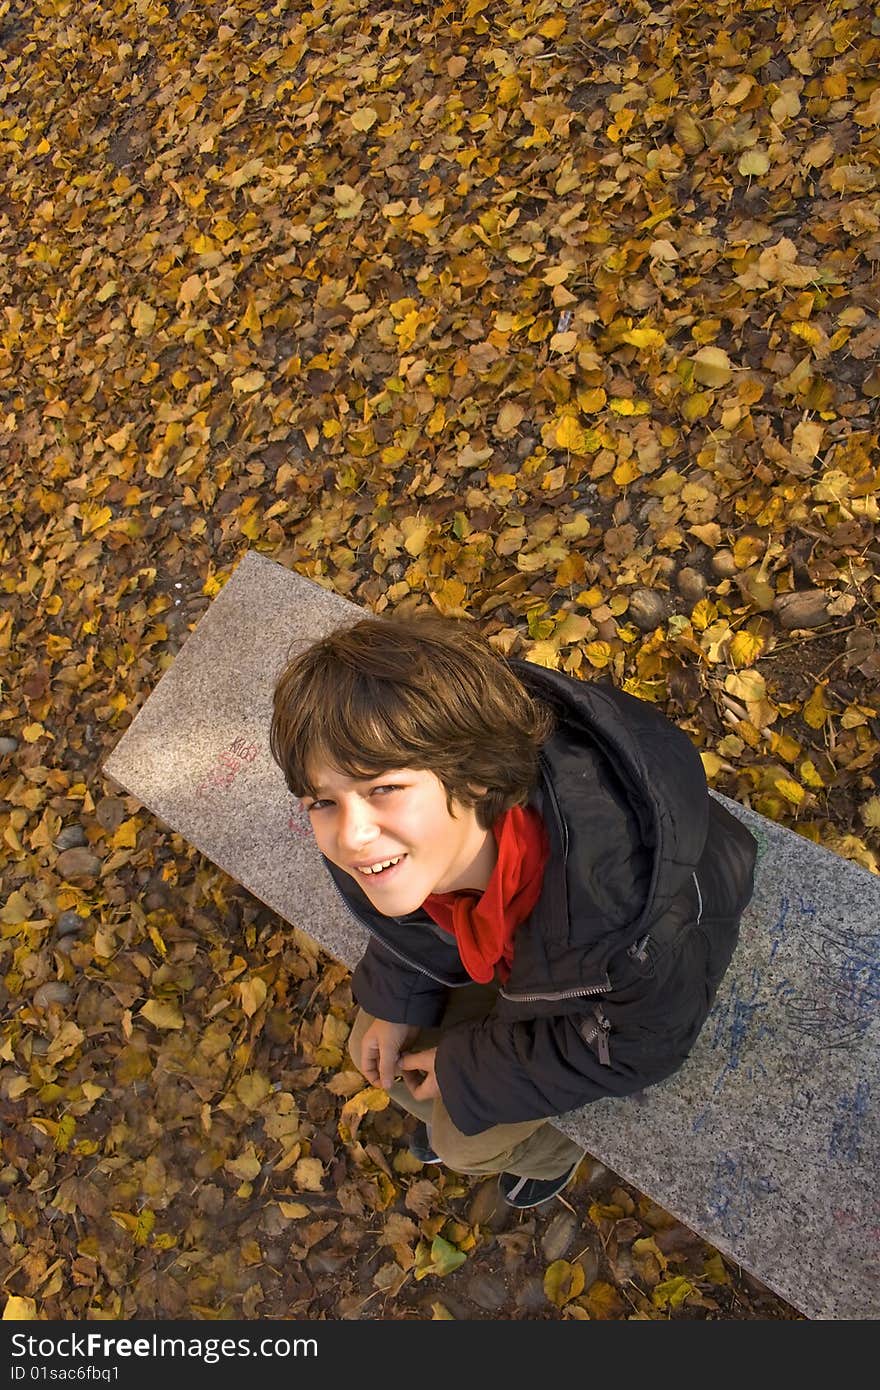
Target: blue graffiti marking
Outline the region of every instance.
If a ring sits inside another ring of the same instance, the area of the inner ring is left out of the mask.
[[[716,1161],[714,1176],[707,1204],[708,1213],[718,1220],[725,1235],[732,1240],[740,1239],[745,1233],[748,1215],[756,1200],[780,1191],[770,1178],[750,1172],[742,1159],[729,1152],[724,1152]]]
[[[832,1125],[829,1146],[829,1157],[842,1159],[849,1163],[858,1163],[861,1157],[861,1125],[867,1114],[870,1089],[867,1081],[861,1080],[852,1094],[845,1093],[838,1098],[838,1107],[839,1117]]]

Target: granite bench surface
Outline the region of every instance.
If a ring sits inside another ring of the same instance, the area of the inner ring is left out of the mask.
[[[754,832],[759,844],[756,892],[743,920],[739,947],[693,1054],[678,1075],[635,1098],[600,1101],[554,1120],[561,1130],[812,1319],[873,1319],[880,1313],[880,1197],[878,1193],[878,1047],[876,1002],[880,985],[880,878],[724,797],[718,798]],[[321,862],[307,821],[269,753],[268,736],[274,683],[290,655],[338,625],[365,615],[358,606],[252,550],[246,553],[104,764],[106,773],[274,912],[312,937],[327,952],[353,969],[365,946],[366,932],[349,916]]]

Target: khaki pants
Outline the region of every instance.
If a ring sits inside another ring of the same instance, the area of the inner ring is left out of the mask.
[[[455,1172],[470,1174],[490,1174],[504,1171],[523,1178],[553,1179],[568,1171],[584,1150],[544,1119],[492,1126],[474,1136],[466,1136],[457,1129],[441,1100],[415,1100],[403,1081],[396,1081],[388,1091],[392,1100],[427,1124],[430,1129],[432,1147],[444,1164]],[[407,1050],[416,1051],[436,1046],[443,1032],[459,1023],[485,1016],[492,1007],[496,993],[494,987],[474,984],[450,991],[450,1002],[439,1027],[421,1030]],[[360,1055],[360,1040],[374,1019],[360,1009],[349,1039],[349,1050],[357,1066]]]

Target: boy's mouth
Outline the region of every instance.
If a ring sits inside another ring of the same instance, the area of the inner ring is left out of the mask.
[[[393,856],[393,862],[385,861],[377,861],[377,865],[382,863],[384,867],[374,867],[370,869],[357,868],[356,871],[362,878],[367,879],[371,882],[385,881],[394,875],[406,858],[406,855]]]

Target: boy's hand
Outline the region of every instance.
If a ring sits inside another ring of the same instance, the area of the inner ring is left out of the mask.
[[[376,1019],[363,1034],[360,1064],[360,1069],[371,1084],[388,1090],[392,1085],[399,1069],[399,1060],[402,1049],[415,1038],[419,1030],[414,1026]]]
[[[436,1047],[420,1051],[403,1053],[400,1057],[399,1064],[404,1074],[403,1078],[413,1098],[418,1100],[439,1099],[441,1095],[435,1072]]]

